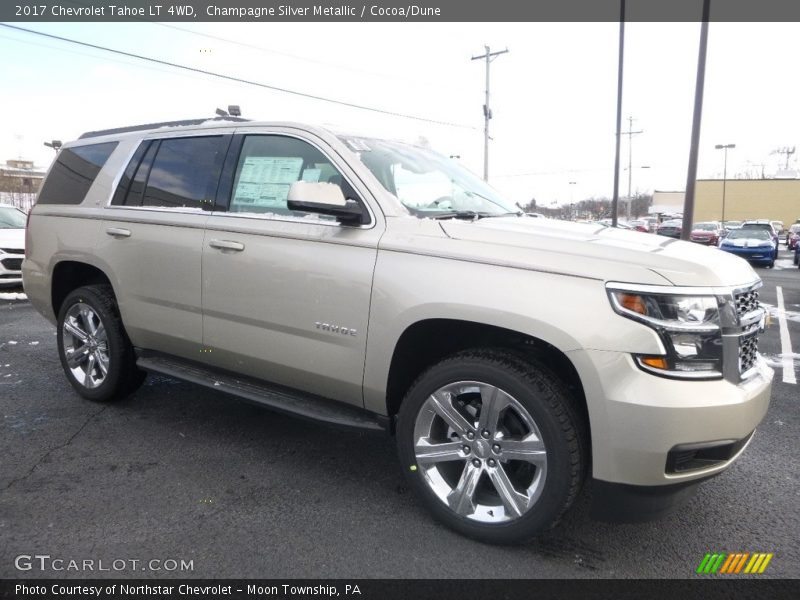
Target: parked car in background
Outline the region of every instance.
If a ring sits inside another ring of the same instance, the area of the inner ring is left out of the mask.
[[[680,220],[674,219],[662,222],[658,228],[657,233],[659,235],[680,239],[682,232],[682,221]]]
[[[795,223],[790,226],[786,233],[786,245],[789,250],[794,250],[797,244],[800,239],[800,223]]]
[[[723,235],[724,229],[719,222],[713,221],[715,222],[707,222],[695,223],[690,234],[690,241],[703,244],[716,246]]]
[[[744,228],[733,230],[720,244],[720,249],[726,252],[732,253],[753,263],[757,263],[769,267],[773,267],[777,256],[777,243],[766,229],[760,228]]]
[[[750,230],[755,229],[760,229],[768,231],[774,243],[775,251],[774,249],[775,258],[776,260],[778,256],[779,236],[769,220],[755,220],[753,221],[745,221],[742,225],[741,229],[746,229]]]
[[[776,232],[779,236],[783,234],[785,230],[785,227],[782,221],[781,221],[774,220],[770,222],[775,230]]]
[[[645,220],[641,219],[631,221],[628,223],[634,230],[642,232],[649,233],[650,231],[649,223]]]
[[[22,284],[21,268],[25,250],[25,236],[26,216],[24,212],[12,205],[0,204],[0,286],[17,286]]]

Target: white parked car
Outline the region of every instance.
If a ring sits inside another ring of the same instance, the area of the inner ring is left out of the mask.
[[[12,205],[0,204],[0,286],[14,286],[22,284],[21,265],[24,257],[26,214]]]

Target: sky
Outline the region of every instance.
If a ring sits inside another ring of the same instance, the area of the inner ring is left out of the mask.
[[[213,116],[215,108],[239,104],[244,117],[272,121],[302,121],[345,131],[416,141],[424,138],[435,149],[481,175],[483,167],[483,112],[485,74],[483,61],[469,60],[489,46],[494,50],[510,49],[491,63],[491,110],[490,183],[512,201],[548,206],[612,195],[619,25],[615,23],[107,23],[91,24],[25,23],[26,28],[266,84],[427,119],[411,119],[365,111],[159,65],[0,27],[0,115],[0,161],[22,157],[46,168],[55,154],[43,141],[76,139],[84,131],[161,121]],[[737,144],[728,154],[727,177],[756,173],[774,174],[785,159],[771,153],[778,148],[800,145],[800,82],[797,72],[800,41],[799,23],[710,23],[698,175],[701,179],[723,176],[723,152],[713,149],[716,144]],[[623,104],[623,132],[633,116],[632,160],[631,192],[685,189],[700,29],[699,23],[628,23],[626,29]],[[628,137],[623,135],[620,195],[628,193]],[[789,168],[799,168],[796,153]]]

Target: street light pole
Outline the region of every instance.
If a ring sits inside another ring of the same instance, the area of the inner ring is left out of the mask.
[[[723,181],[722,206],[721,216],[721,220],[724,225],[725,219],[725,213],[726,191],[727,167],[727,157],[728,149],[732,149],[736,147],[735,144],[727,144],[723,145],[717,144],[719,145],[715,145],[715,149],[720,149],[724,150],[724,158]]]

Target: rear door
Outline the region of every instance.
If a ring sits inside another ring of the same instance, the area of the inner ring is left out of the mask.
[[[312,134],[294,130],[263,130],[234,137],[220,186],[220,195],[230,199],[227,211],[215,211],[207,223],[202,265],[205,360],[226,369],[355,404],[362,405],[362,384],[373,272],[383,221],[365,185],[331,147]],[[360,226],[344,226],[332,218],[292,211],[287,208],[287,193],[292,181],[328,182],[340,185],[346,197],[362,203],[370,214],[370,222]]]
[[[201,288],[201,256],[205,225],[211,213],[203,208],[214,199],[225,152],[231,135],[195,135],[145,140],[138,146],[122,176],[107,210],[97,254],[108,263],[108,270],[115,278],[114,285],[126,329],[134,345],[190,358],[198,358],[202,339]]]

